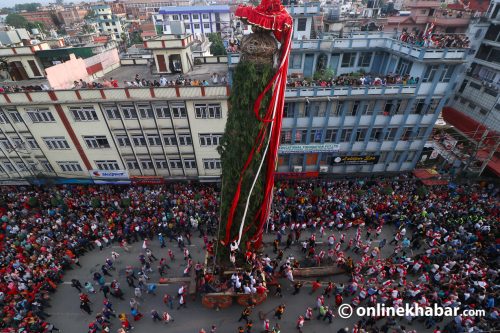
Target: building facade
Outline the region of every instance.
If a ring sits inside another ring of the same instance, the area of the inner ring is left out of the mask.
[[[193,178],[200,179],[217,177],[220,173],[220,160],[216,148],[224,129],[227,112],[228,89],[224,86],[193,87],[121,88],[94,90],[63,90],[11,93],[2,95],[0,102],[2,109],[0,116],[0,178],[7,179],[57,177],[62,178],[91,178],[92,171],[125,171],[131,176],[158,176],[170,178]]]
[[[474,24],[471,39],[476,40],[478,46],[471,60],[470,66],[461,80],[455,94],[443,112],[444,120],[454,126],[455,131],[459,133],[461,140],[467,140],[476,148],[468,152],[471,160],[462,160],[462,166],[475,173],[482,173],[486,167],[500,177],[500,156],[498,152],[500,141],[500,15],[500,0],[491,1],[487,14],[487,20],[480,20]]]
[[[97,5],[92,7],[96,15],[95,22],[97,23],[99,32],[113,34],[117,39],[121,39],[122,35],[125,31],[124,22],[124,16],[119,16],[113,13],[111,7],[107,5]]]
[[[229,6],[225,5],[213,5],[211,6],[187,6],[165,7],[160,8],[159,13],[153,16],[153,20],[158,30],[163,31],[163,34],[168,34],[179,33],[175,28],[179,26],[185,33],[198,35],[203,34],[219,32],[224,32],[231,28],[231,15]]]

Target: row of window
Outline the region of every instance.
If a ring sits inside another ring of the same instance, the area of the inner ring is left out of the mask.
[[[325,143],[335,143],[337,138],[338,130],[334,129],[312,129],[309,131],[306,129],[296,129],[294,136],[292,130],[285,130],[281,132],[280,142],[283,144]],[[388,128],[384,134],[384,129],[381,127],[375,127],[369,132],[369,128],[359,128],[355,131],[352,129],[344,129],[340,131],[340,138],[338,142],[363,141],[368,137],[370,141],[391,141],[395,139],[399,128]],[[413,127],[405,127],[402,131],[400,139],[402,141],[423,139],[424,136],[427,130],[427,127],[422,127],[415,133]],[[323,133],[325,134],[323,139]]]
[[[327,113],[331,116],[351,116],[379,114],[389,116],[398,115],[403,115],[406,111],[410,101],[407,99],[395,99],[391,100],[383,100],[379,101],[373,100],[364,102],[358,101],[339,101],[330,105],[326,102],[292,103],[285,103],[284,114],[284,118],[292,118],[295,116],[299,118],[308,117],[325,117]],[[425,99],[417,99],[411,106],[410,114],[420,114],[418,115],[434,114],[439,104],[440,99],[432,99],[430,103],[425,105]]]
[[[179,21],[181,17],[182,19],[183,20],[190,20],[190,15],[192,20],[198,20],[200,19],[200,15],[198,14],[193,14],[195,13],[191,14],[185,14],[180,15],[176,14],[171,15],[170,18],[173,21]],[[210,20],[210,14],[206,13],[204,14],[201,15],[201,16],[203,20]]]
[[[138,169],[140,164],[143,169],[154,169],[153,161],[149,159],[141,159],[139,163],[136,160],[127,160],[126,162],[127,168],[131,170]],[[103,160],[99,160],[94,162],[98,168],[102,170],[118,170],[120,169],[119,165],[117,161]],[[221,169],[221,163],[220,159],[203,159],[203,165],[206,170],[217,170]],[[168,162],[171,169],[182,169],[182,160],[178,159],[170,159]],[[167,165],[167,161],[164,159],[155,159],[154,164],[157,169],[168,169]],[[184,169],[196,169],[196,161],[193,159],[184,159]]]
[[[0,166],[0,173],[9,173],[26,172],[30,172],[37,173],[41,171],[38,167],[36,162],[30,159],[25,159],[25,162],[21,161],[14,161],[14,163],[7,161],[1,161]],[[45,172],[54,172],[54,171],[50,163],[46,160],[41,160],[40,162]]]
[[[171,118],[178,119],[187,118],[187,113],[185,104],[181,102],[174,102],[167,104],[154,105],[146,104],[138,104],[136,108],[133,104],[115,105],[104,105],[104,110],[108,119],[114,120],[121,119],[143,119],[164,118]],[[195,113],[195,117],[201,119],[218,119],[222,118],[222,109],[220,103],[194,103]],[[77,106],[68,108],[75,121],[98,121],[99,119],[97,112],[93,106]],[[27,115],[33,123],[55,122],[55,118],[52,112],[47,108],[26,108]],[[6,108],[0,112],[0,123],[8,123],[7,115],[10,117],[13,123],[19,123],[24,121],[18,110]]]

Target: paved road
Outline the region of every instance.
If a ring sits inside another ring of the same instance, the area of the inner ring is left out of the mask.
[[[89,323],[95,318],[84,313],[79,309],[78,292],[68,283],[73,278],[77,278],[82,282],[91,281],[93,272],[99,269],[105,258],[110,256],[111,250],[115,250],[121,254],[117,269],[113,274],[117,276],[125,293],[125,301],[113,300],[114,308],[117,313],[124,312],[129,314],[128,300],[134,293],[128,287],[125,280],[124,269],[127,265],[137,265],[142,243],[134,243],[130,254],[126,253],[116,246],[112,248],[106,248],[102,251],[96,250],[80,259],[82,267],[68,271],[64,278],[66,283],[60,286],[52,299],[50,311],[51,316],[50,320],[59,328],[65,332],[78,333],[85,333]],[[166,306],[162,303],[162,295],[167,292],[175,296],[179,285],[158,285],[157,296],[149,295],[144,295],[140,308],[145,317],[137,323],[132,323],[135,328],[132,332],[141,333],[170,332],[175,333],[198,333],[201,327],[208,331],[212,324],[216,325],[219,333],[230,333],[238,331],[238,319],[242,308],[238,305],[217,312],[203,307],[199,298],[194,301],[189,300],[186,309],[168,311],[175,318],[174,322],[167,324],[153,322],[149,315],[150,309],[155,309],[162,313]],[[296,332],[296,320],[299,315],[303,315],[307,306],[315,306],[316,295],[309,295],[310,286],[304,286],[300,294],[295,296],[291,295],[292,291],[287,281],[281,280],[285,296],[281,298],[270,296],[268,300],[254,309],[251,318],[254,322],[254,332],[261,332],[263,322],[258,319],[259,310],[268,313],[281,303],[287,304],[285,314],[280,323],[283,333]],[[352,318],[345,320],[337,317],[331,325],[324,321],[318,321],[306,322],[303,331],[309,333],[337,332],[341,328],[347,326],[351,328],[359,318]],[[159,242],[154,240],[151,247],[156,257],[168,257],[167,253],[168,247],[174,251],[177,261],[172,264],[167,276],[174,277],[181,277],[184,266],[183,255],[175,243],[167,243],[167,248],[160,249]],[[201,246],[202,240],[196,236],[193,240],[193,244],[189,248],[194,262],[203,260],[204,252]],[[102,293],[90,296],[94,315],[102,308],[103,297]],[[390,242],[394,230],[392,226],[387,226],[379,239],[386,238]],[[292,249],[285,251],[285,257],[292,253],[300,259],[300,245],[295,245]],[[347,282],[348,278],[344,275],[336,275],[330,279],[335,282]],[[383,256],[389,256],[393,250],[393,246],[386,246],[383,250]],[[118,319],[112,319],[112,333],[120,327]],[[153,281],[158,281],[159,275],[156,271],[150,275]],[[416,323],[414,328],[418,328],[419,332],[431,331],[423,329],[420,323]],[[353,236],[355,229],[348,232],[346,239]],[[269,315],[272,325],[277,321],[272,318],[273,311]],[[273,239],[271,235],[266,235],[265,240],[269,242]],[[272,257],[272,248],[267,251]],[[326,301],[330,303],[334,302],[333,298]],[[349,252],[355,259],[360,258]],[[306,237],[309,233],[305,233],[302,237]],[[108,283],[112,279],[107,277]],[[330,280],[323,277],[323,281]]]

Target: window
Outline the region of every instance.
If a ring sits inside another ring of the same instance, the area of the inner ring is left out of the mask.
[[[300,54],[292,54],[291,59],[291,68],[296,69],[300,69],[302,65],[302,55]]]
[[[221,169],[221,163],[220,159],[203,159],[204,168],[207,170],[216,170]]]
[[[286,118],[292,118],[293,116],[293,104],[289,103],[285,103],[284,106],[283,117]]]
[[[426,130],[427,132],[427,127],[423,127],[419,128],[419,129],[415,138],[417,140],[423,139],[425,135]]]
[[[108,105],[109,106],[104,105],[103,107],[105,112],[108,119],[112,120],[117,119],[121,119],[120,113],[117,107],[116,106]]]
[[[450,82],[451,79],[453,74],[456,67],[456,65],[446,65],[444,70],[440,78],[440,82]]]
[[[297,23],[297,31],[306,31],[307,25],[307,18],[298,18]]]
[[[176,146],[177,144],[177,140],[175,135],[173,134],[164,134],[163,136],[164,144],[167,146]]]
[[[187,133],[183,133],[178,135],[179,145],[184,146],[190,145],[192,144],[192,140],[191,135]]]
[[[17,168],[20,172],[24,172],[28,171],[28,169],[26,165],[21,161],[17,162],[16,163]]]
[[[372,52],[361,52],[358,61],[358,67],[369,67],[371,63],[372,56]]]
[[[161,140],[159,135],[153,134],[148,134],[147,136],[148,142],[150,146],[161,146]]]
[[[51,172],[51,173],[55,172],[52,166],[49,161],[43,160],[45,161],[41,161],[41,163],[44,168],[47,172]]]
[[[413,128],[411,127],[405,127],[401,136],[400,140],[402,141],[406,141],[410,139]]]
[[[128,170],[137,170],[141,168],[139,168],[139,164],[135,159],[133,160],[125,160],[126,165]]]
[[[55,122],[55,118],[53,117],[52,112],[47,109],[49,108],[34,108],[36,109],[29,108],[31,109],[26,109],[26,111],[32,122],[35,123],[51,122]]]
[[[422,99],[418,99],[420,100],[415,101],[414,108],[414,113],[418,114],[420,115],[425,114],[425,101]]]
[[[172,15],[172,21],[178,21],[179,19],[179,15]]]
[[[14,123],[18,123],[23,122],[23,120],[19,112],[17,111],[8,111],[8,113],[10,117]]]
[[[306,143],[307,137],[307,129],[296,129],[295,136],[295,143]]]
[[[68,143],[64,137],[42,137],[42,139],[45,143],[48,148],[48,149],[53,150],[66,149],[70,149],[70,147]]]
[[[60,169],[64,172],[82,172],[83,170],[79,162],[75,161],[57,161],[57,165],[58,164]]]
[[[184,159],[184,165],[185,169],[196,169],[196,163],[195,159]]]
[[[142,159],[140,160],[141,166],[142,168],[147,170],[152,169],[154,169],[153,162],[149,159]]]
[[[371,101],[367,101],[364,105],[362,109],[362,115],[372,115],[374,110],[374,108],[376,101],[372,100]]]
[[[332,108],[332,112],[331,116],[338,116],[342,113],[344,105],[344,101],[340,101],[335,105],[336,106]]]
[[[5,124],[7,121],[7,119],[5,113],[2,111],[0,111],[0,122],[1,124]]]
[[[146,146],[146,140],[143,135],[132,135],[132,141],[134,145],[135,146],[137,147]]]
[[[80,106],[78,107],[69,107],[69,111],[70,111],[75,121],[95,121],[99,119],[95,110],[92,106]]]
[[[352,133],[352,129],[343,129],[341,133],[341,136],[340,141],[345,142],[351,141],[350,140]]]
[[[15,137],[16,138],[11,138],[11,140],[15,148],[23,148],[24,146],[22,139]]]
[[[359,101],[354,101],[352,104],[351,112],[347,115],[356,116],[357,113],[359,109],[360,103]]]
[[[392,128],[388,129],[385,136],[385,140],[386,140],[390,141],[395,139],[396,134],[398,130],[398,128]]]
[[[209,20],[209,14],[202,14],[202,19],[205,20]]]
[[[39,149],[39,146],[34,138],[30,138],[26,139],[27,142],[29,147],[33,149]]]
[[[183,14],[182,17],[183,20],[189,20],[189,15],[185,14]]]
[[[361,128],[356,131],[356,134],[355,141],[364,141],[366,137],[367,132],[367,128]]]
[[[396,70],[396,73],[403,76],[409,74],[413,63],[412,62],[401,58],[398,63]]]
[[[155,161],[155,165],[157,169],[168,169],[168,165],[166,160],[161,158],[153,160]]]
[[[83,138],[88,148],[93,149],[101,149],[110,148],[110,145],[106,136],[83,136]]]
[[[5,170],[7,170],[8,173],[16,172],[16,169],[15,169],[13,164],[10,162],[3,162],[3,163]]]
[[[117,142],[120,147],[127,147],[131,146],[130,140],[128,136],[126,135],[117,135],[116,138]]]
[[[336,130],[332,129],[328,129],[326,132],[325,138],[325,142],[331,143],[336,141],[336,137],[337,133]]]
[[[395,152],[393,156],[393,162],[398,162],[402,155],[402,152],[398,151],[399,152]]]
[[[200,29],[200,24],[196,23],[194,25],[194,29]]]
[[[192,14],[192,19],[195,20],[199,20],[199,14]]]
[[[186,108],[184,104],[185,103],[172,103],[171,106],[171,110],[173,118],[185,118],[187,117]]]
[[[182,169],[182,163],[180,159],[171,159],[169,160],[170,168],[175,169]]]
[[[219,104],[195,104],[195,110],[196,118],[200,118],[204,119],[211,118],[222,118],[221,113],[221,105]]]
[[[406,158],[406,162],[409,162],[413,161],[414,158],[416,154],[416,151],[409,151],[409,152]]]
[[[6,149],[8,151],[12,151],[14,148],[11,142],[6,138],[2,138],[1,140],[0,138],[0,143],[4,149]]]
[[[281,132],[280,143],[283,144],[291,144],[292,132],[293,131],[289,130],[287,131],[283,131]]]
[[[310,133],[310,142],[313,143],[320,143],[322,140],[323,129],[312,129]]]
[[[382,134],[383,130],[382,128],[373,128],[370,134],[370,140],[373,141],[378,141],[382,138]]]
[[[154,107],[157,119],[158,118],[170,118],[171,114],[170,115],[170,110],[168,106],[169,105],[156,105]]]
[[[153,111],[149,105],[139,104],[138,106],[139,112],[141,119],[147,119],[154,118],[154,116]]]
[[[122,106],[121,106],[124,120],[125,119],[136,119],[138,118],[137,111],[136,111],[134,106],[132,105],[124,105]]]
[[[356,54],[357,53],[343,53],[342,58],[341,67],[353,67],[355,62]]]
[[[119,170],[120,167],[119,166],[118,162],[115,160],[97,160],[95,161],[94,161],[96,165],[99,170]]]
[[[433,81],[438,69],[438,65],[429,65],[427,68],[423,78],[423,82],[431,82]]]
[[[221,132],[220,134],[199,134],[200,146],[204,147],[205,146],[217,146],[220,144],[220,140],[222,136]]]
[[[210,29],[210,24],[208,23],[204,23],[203,26],[204,29]]]
[[[184,26],[185,30],[190,30],[191,28],[190,24],[189,23],[185,23]]]

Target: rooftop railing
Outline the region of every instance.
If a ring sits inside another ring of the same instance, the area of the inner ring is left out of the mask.
[[[140,87],[118,88],[88,89],[62,90],[31,91],[0,93],[0,105],[58,103],[104,102],[109,101],[150,101],[170,99],[182,99],[180,100],[216,97],[219,98],[229,96],[229,87],[225,85],[209,85],[207,86],[183,86],[161,87]]]

